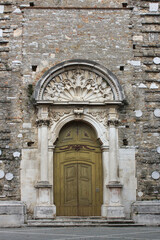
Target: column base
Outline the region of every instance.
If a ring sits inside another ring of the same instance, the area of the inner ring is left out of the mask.
[[[37,219],[54,219],[56,215],[56,206],[54,205],[50,205],[48,206],[35,206],[34,211],[34,218]]]
[[[109,205],[108,203],[106,214],[108,219],[123,219],[125,218],[124,207],[122,204],[122,189],[123,185],[118,182],[112,182],[114,181],[110,182],[109,183],[107,186],[109,189],[110,194]]]
[[[101,208],[101,216],[106,218],[109,219],[124,219],[125,217],[124,211],[124,207],[122,206],[110,206],[103,204]]]
[[[50,198],[52,185],[50,185],[48,181],[42,181],[38,182],[35,186],[35,187],[37,190],[37,205],[40,206],[50,206],[51,202],[50,203]]]
[[[108,206],[107,209],[107,219],[124,219],[125,217],[124,211],[124,207],[122,206]]]
[[[107,216],[107,212],[108,206],[104,204],[101,206],[101,216],[106,218]]]

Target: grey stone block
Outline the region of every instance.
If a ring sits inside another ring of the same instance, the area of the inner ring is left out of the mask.
[[[24,203],[23,202],[13,201],[0,201],[0,227],[18,227],[24,224],[26,215],[26,207]]]
[[[54,205],[50,206],[36,206],[34,209],[34,218],[37,219],[50,219],[55,218],[56,210],[56,206]]]
[[[132,206],[132,212],[133,220],[137,223],[145,224],[149,225],[153,225],[160,224],[160,201],[141,201],[143,202],[137,201]]]
[[[0,227],[19,227],[23,225],[24,223],[24,216],[22,215],[0,215]]]

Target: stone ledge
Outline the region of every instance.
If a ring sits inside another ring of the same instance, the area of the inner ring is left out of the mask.
[[[147,214],[148,213],[152,214],[155,213],[159,213],[160,215],[160,201],[141,201],[143,202],[138,201],[136,202],[132,205],[132,207],[133,211],[139,213],[143,213]]]
[[[156,225],[160,224],[160,201],[141,201],[143,202],[138,201],[132,204],[132,214],[133,220],[137,223],[145,224],[150,225]]]
[[[0,201],[0,227],[18,227],[24,224],[26,215],[26,207],[24,203],[23,202],[15,201]]]
[[[123,188],[123,185],[121,184],[109,184],[107,185],[106,186],[106,187],[111,188]]]

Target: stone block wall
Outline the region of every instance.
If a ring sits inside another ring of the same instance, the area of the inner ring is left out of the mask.
[[[39,1],[2,0],[0,4],[0,168],[2,176],[0,180],[0,200],[21,200],[20,177],[20,166],[22,149],[37,149],[37,141],[36,110],[33,103],[32,94],[36,83],[45,71],[56,64],[69,59],[89,59],[101,64],[111,70],[117,77],[125,92],[126,100],[123,107],[119,108],[121,123],[119,130],[119,144],[121,148],[136,147],[136,163],[138,184],[137,193],[137,200],[160,200],[160,188],[157,180],[152,178],[152,172],[160,172],[159,162],[160,158],[160,124],[159,120],[160,114],[160,99],[159,94],[160,72],[159,18],[160,14],[158,1],[141,0],[111,1],[86,0],[78,1],[69,0]]]
[[[134,60],[138,63],[134,66],[133,79],[133,86],[135,90],[135,96],[138,101],[136,101],[134,107],[136,111],[136,119],[135,144],[137,147],[137,152],[136,156],[138,184],[137,196],[138,200],[156,200],[160,198],[159,177],[157,180],[152,178],[153,177],[152,172],[160,172],[159,165],[160,157],[159,153],[160,131],[160,123],[159,119],[160,115],[160,100],[159,96],[160,88],[160,64],[160,48],[159,42],[160,38],[159,31],[159,18],[160,14],[159,10],[160,8],[158,1],[137,1],[135,8],[135,13],[133,17],[133,21],[134,25],[133,30],[133,48]]]
[[[21,74],[20,70],[21,64],[21,48],[22,40],[14,36],[14,32],[17,27],[21,25],[22,17],[14,14],[14,6],[12,1],[1,1],[0,6],[0,78],[1,82],[0,87],[0,168],[1,172],[0,187],[0,200],[20,200],[20,172],[21,148],[22,148],[20,131],[21,131],[22,118],[21,105],[21,96],[22,92],[21,87]]]

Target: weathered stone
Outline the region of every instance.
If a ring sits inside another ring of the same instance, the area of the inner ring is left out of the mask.
[[[49,218],[53,219],[55,217],[56,213],[56,207],[54,206],[36,206],[34,210],[34,215],[35,219],[44,219]]]
[[[4,5],[0,5],[0,13],[3,13],[4,11]]]
[[[106,158],[104,174],[106,178],[104,184],[109,183],[108,158],[112,156],[111,145],[116,149],[114,141],[109,140],[109,127],[117,128],[117,142],[118,150],[114,151],[114,162],[118,162],[114,166],[110,163],[115,175],[123,185],[122,212],[114,211],[115,215],[120,216],[120,212],[129,218],[131,212],[130,203],[137,200],[150,201],[149,206],[153,205],[153,223],[158,223],[154,209],[155,199],[160,199],[159,189],[157,180],[151,178],[151,174],[155,171],[160,172],[158,143],[160,139],[159,108],[160,94],[159,85],[160,80],[159,71],[160,44],[159,5],[156,1],[128,1],[128,6],[124,6],[124,0],[107,0],[103,1],[89,0],[84,1],[70,0],[54,1],[50,0],[44,1],[36,0],[33,5],[29,0],[23,1],[1,1],[0,10],[0,104],[0,143],[1,147],[0,156],[3,174],[12,173],[14,177],[9,181],[4,177],[0,179],[0,200],[22,200],[26,202],[30,218],[34,217],[34,209],[46,194],[48,203],[54,207],[54,215],[56,211],[53,201],[53,188],[39,189],[34,187],[40,179],[40,163],[45,164],[46,154],[48,158],[48,176],[49,186],[53,185],[53,149],[60,130],[62,126],[60,122],[65,119],[64,124],[69,120],[84,121],[91,119],[90,126],[94,125],[93,129],[97,129],[98,138],[107,145],[102,144],[103,154]],[[73,71],[73,67],[64,71],[58,72],[62,63],[67,62],[71,59],[77,61],[77,67],[74,73],[69,76],[69,70]],[[11,219],[7,215],[0,220],[7,226],[13,224],[13,219],[22,223],[19,216],[13,214]],[[151,215],[144,214],[142,218],[139,208],[138,216],[135,220],[142,223],[151,223]],[[109,199],[107,193],[110,189],[105,188],[103,198],[106,202],[103,206],[103,215],[106,216]],[[40,104],[33,94],[39,81],[40,96],[44,96]],[[109,109],[116,105],[118,113],[115,117],[115,112],[109,113]],[[57,65],[57,71],[47,79],[48,74]],[[48,212],[37,210],[42,217],[46,217]],[[83,71],[79,64],[80,58],[84,60]],[[41,142],[49,145],[47,150],[46,144],[40,152]],[[41,172],[47,173],[46,169],[42,167]],[[118,80],[120,88],[115,89]],[[49,106],[47,114],[45,106]],[[42,194],[41,199],[36,196]],[[104,66],[100,70],[99,65]],[[121,100],[115,103],[115,99]]]
[[[149,3],[149,11],[153,12],[157,12],[158,10],[159,4],[157,3],[152,2],[154,3]]]
[[[25,223],[26,209],[25,205],[21,202],[15,201],[0,201],[0,227],[17,227],[21,226]]]
[[[133,36],[133,41],[143,41],[143,36],[142,35],[140,36],[135,36],[137,35]]]
[[[153,225],[159,224],[160,218],[160,202],[158,201],[145,201],[139,202],[138,201],[132,205],[133,217],[133,218],[136,222],[141,223],[143,222],[144,224]]]

